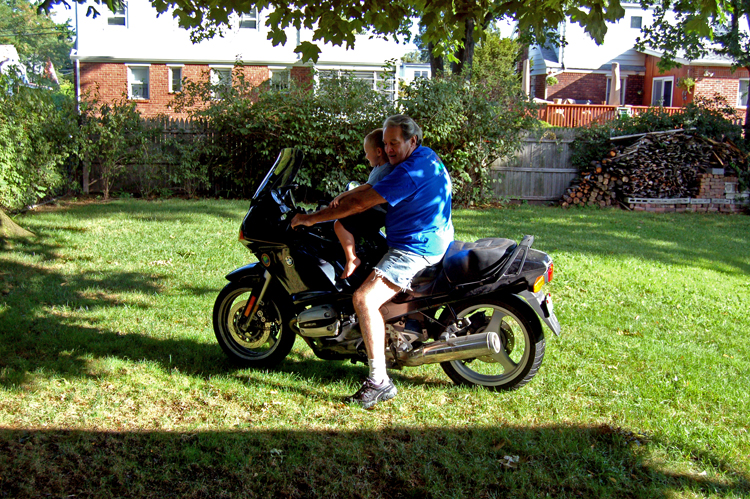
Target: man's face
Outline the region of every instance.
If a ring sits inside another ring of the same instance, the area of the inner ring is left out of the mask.
[[[385,145],[385,151],[389,159],[390,164],[394,166],[402,162],[410,156],[413,151],[417,148],[417,137],[413,136],[408,140],[404,140],[402,131],[399,126],[387,127],[384,131],[383,137]]]

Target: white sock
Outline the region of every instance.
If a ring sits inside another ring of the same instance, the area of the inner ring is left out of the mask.
[[[380,386],[388,382],[389,378],[387,372],[385,358],[381,357],[380,359],[368,359],[369,369],[369,377],[375,385]]]

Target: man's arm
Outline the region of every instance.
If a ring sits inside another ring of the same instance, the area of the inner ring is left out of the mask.
[[[310,226],[321,222],[343,218],[366,210],[375,206],[386,202],[387,201],[368,184],[364,184],[362,189],[344,197],[340,201],[337,206],[324,208],[317,212],[310,214],[297,214],[292,220],[291,227],[294,228],[301,225]]]
[[[342,199],[356,193],[366,189],[373,187],[368,184],[362,184],[353,189],[343,192],[337,196],[329,203],[329,207],[334,208],[338,206]]]

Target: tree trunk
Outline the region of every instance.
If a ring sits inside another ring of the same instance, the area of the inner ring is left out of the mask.
[[[34,234],[20,227],[1,210],[0,211],[0,239],[3,239],[13,237],[29,237],[34,235]]]
[[[451,65],[453,75],[454,74],[462,74],[467,81],[471,79],[471,71],[473,63],[473,58],[475,46],[474,32],[475,22],[473,18],[467,18],[464,23],[464,32],[462,37],[464,46],[455,53],[455,55],[459,62]]]
[[[428,44],[429,60],[431,69],[431,73],[432,77],[436,77],[444,72],[444,64],[442,56],[437,57],[433,54],[434,46],[433,42]]]

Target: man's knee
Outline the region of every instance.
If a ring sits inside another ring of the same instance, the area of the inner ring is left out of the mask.
[[[360,313],[368,309],[368,303],[372,300],[368,300],[369,296],[367,291],[361,287],[354,292],[353,297],[353,304],[356,311]]]

